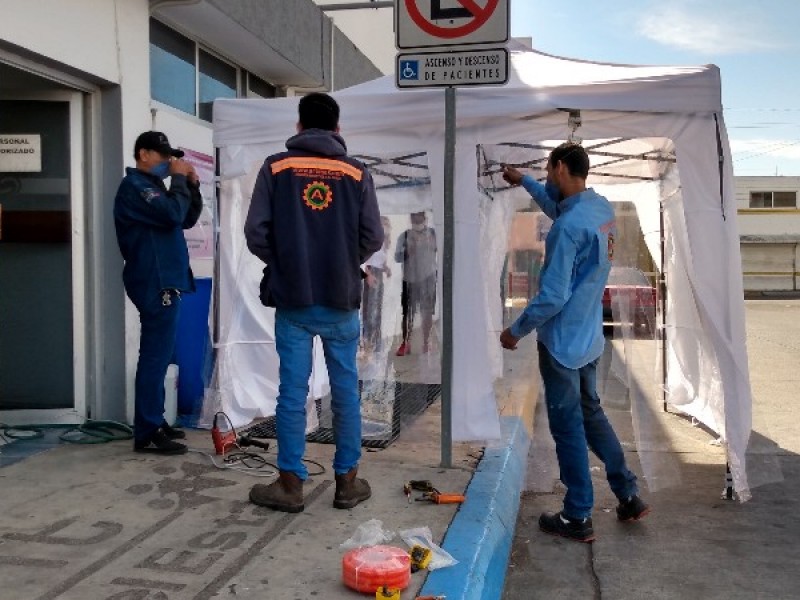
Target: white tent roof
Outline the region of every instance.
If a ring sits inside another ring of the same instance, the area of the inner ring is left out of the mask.
[[[509,82],[501,87],[474,87],[459,89],[458,117],[460,122],[473,119],[519,118],[561,108],[596,110],[686,114],[722,111],[719,69],[713,65],[698,67],[615,65],[561,58],[533,51],[512,52]],[[360,117],[365,114],[365,105],[385,116],[381,127],[392,130],[410,126],[443,129],[443,89],[414,89],[398,91],[393,76],[389,75],[338,92],[335,96],[349,99],[342,105],[342,130],[350,137],[367,128],[373,132],[376,124]],[[297,97],[264,101],[258,100],[217,100],[214,116],[214,138],[216,146],[262,143],[271,139],[284,141],[295,129]],[[259,112],[259,105],[264,117],[252,120]]]
[[[509,142],[539,142],[565,139],[568,133],[566,110],[581,110],[582,124],[578,133],[586,140],[618,140],[616,147],[635,155],[647,140],[666,140],[678,169],[656,169],[650,197],[662,200],[667,237],[664,258],[669,300],[667,315],[668,401],[713,429],[726,441],[736,490],[743,499],[749,495],[744,460],[751,424],[751,399],[745,342],[743,291],[731,161],[721,107],[719,70],[714,66],[693,67],[608,65],[555,57],[533,51],[515,51],[511,53],[510,80],[506,86],[465,88],[457,91],[456,197],[454,342],[453,435],[456,440],[490,439],[499,433],[493,386],[499,354],[494,348],[498,331],[488,289],[497,282],[480,280],[489,268],[487,242],[476,184],[476,147]],[[393,78],[389,76],[336,93],[342,108],[341,127],[351,153],[380,155],[390,153],[425,152],[430,174],[430,196],[437,223],[441,226],[444,162],[444,89],[397,90]],[[214,104],[214,141],[220,152],[223,204],[241,194],[239,213],[246,212],[254,173],[267,154],[282,150],[285,140],[295,133],[297,97],[271,100],[219,100]],[[234,285],[237,321],[258,330],[258,264],[249,265],[245,286],[241,285],[241,214],[226,223],[223,210],[221,246],[222,286]],[[652,210],[641,228],[658,265],[660,256],[658,209]],[[222,323],[229,340],[251,342],[261,335],[231,322]],[[476,337],[485,335],[485,344],[476,343]],[[222,310],[222,320],[235,313]],[[460,348],[470,348],[470,354],[459,354]]]

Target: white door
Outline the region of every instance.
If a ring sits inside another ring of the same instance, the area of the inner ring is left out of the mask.
[[[81,423],[86,417],[86,326],[84,193],[83,98],[80,92],[53,91],[23,96],[0,95],[0,147],[6,147],[6,158],[0,158],[0,422],[11,424]],[[8,148],[17,147],[17,160],[10,160]]]

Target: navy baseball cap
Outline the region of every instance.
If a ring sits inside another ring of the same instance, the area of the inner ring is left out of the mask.
[[[165,134],[157,131],[148,131],[139,135],[135,143],[134,154],[137,158],[141,149],[153,150],[162,154],[180,158],[184,156],[184,151],[172,148]]]

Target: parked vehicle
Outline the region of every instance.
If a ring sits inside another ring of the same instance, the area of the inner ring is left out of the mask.
[[[612,267],[609,276],[602,300],[604,326],[628,323],[632,325],[635,333],[644,333],[650,335],[656,330],[657,291],[642,271],[631,267]]]

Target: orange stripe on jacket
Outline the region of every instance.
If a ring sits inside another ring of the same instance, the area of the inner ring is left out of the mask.
[[[316,169],[342,173],[350,176],[357,181],[361,181],[362,177],[362,171],[353,166],[340,160],[306,157],[290,157],[275,162],[271,166],[271,170],[272,174],[276,174],[282,171],[290,168],[295,169]]]

